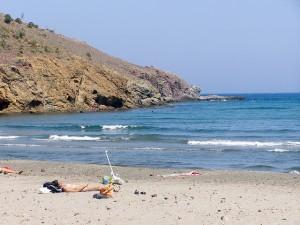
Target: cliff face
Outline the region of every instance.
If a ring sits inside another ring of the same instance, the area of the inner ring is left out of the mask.
[[[12,21],[8,23],[3,22],[5,18],[0,14],[0,113],[17,112],[84,111],[94,111],[122,109],[163,104],[167,102],[199,98],[199,89],[191,86],[177,76],[152,67],[140,67],[110,56],[91,47],[86,44],[56,34],[52,31],[40,29],[18,22]]]

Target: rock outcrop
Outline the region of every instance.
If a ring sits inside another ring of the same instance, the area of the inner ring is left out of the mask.
[[[0,113],[19,112],[46,112],[69,111],[94,111],[124,109],[164,104],[171,101],[179,101],[187,99],[197,99],[200,92],[199,88],[191,86],[175,75],[152,67],[141,67],[110,56],[85,44],[57,34],[50,30],[41,29],[27,24],[14,21],[7,23],[3,22],[3,16],[0,14]]]
[[[246,98],[242,96],[229,96],[213,95],[205,95],[203,96],[199,96],[198,99],[200,101],[221,101],[238,100],[243,100]]]

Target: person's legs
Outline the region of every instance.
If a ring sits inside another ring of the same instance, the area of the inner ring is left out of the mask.
[[[20,174],[24,171],[18,171],[20,172],[11,169],[7,167],[2,167],[1,169],[0,167],[0,172],[4,173],[5,174],[12,173],[19,174]]]
[[[59,182],[60,187],[62,188],[64,192],[83,192],[96,191],[100,191],[104,186],[101,184],[65,184],[61,182]]]
[[[63,192],[81,192],[86,186],[87,188],[87,184],[66,184],[62,183],[64,184],[60,184],[61,189],[62,187]]]
[[[89,184],[81,190],[83,191],[81,192],[96,191],[100,191],[100,189],[104,187],[102,184]]]

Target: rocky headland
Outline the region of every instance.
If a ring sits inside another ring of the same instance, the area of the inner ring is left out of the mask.
[[[25,112],[61,112],[84,111],[100,111],[131,108],[165,104],[174,101],[198,99],[200,91],[198,87],[192,86],[174,74],[150,66],[144,67],[132,64],[117,58],[108,55],[82,42],[57,34],[52,30],[39,28],[35,23],[25,23],[20,19],[14,19],[7,15],[0,14],[0,113]]]

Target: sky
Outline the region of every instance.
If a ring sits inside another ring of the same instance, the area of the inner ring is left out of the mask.
[[[99,0],[76,1],[72,0],[0,0],[0,12],[8,13],[15,17],[20,17],[23,13],[25,22],[32,21],[42,27],[52,29],[61,34],[84,41],[97,48],[109,54],[143,66],[150,65],[175,73],[190,83],[201,87],[203,93],[251,93],[300,92],[300,0],[150,0],[111,0],[107,1]]]

